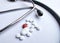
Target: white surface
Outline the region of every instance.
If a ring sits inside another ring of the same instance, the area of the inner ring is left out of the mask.
[[[55,19],[50,14],[50,13],[47,12],[46,10],[38,6],[40,10],[42,10],[44,14],[42,17],[40,17],[40,19],[37,18],[35,17],[35,13],[33,12],[28,16],[26,18],[20,21],[19,23],[13,26],[7,30],[0,34],[0,43],[59,43],[59,27]],[[23,23],[25,23],[25,21],[26,19],[30,19],[31,18],[34,19],[35,21],[38,25],[40,27],[40,31],[35,31],[32,33],[32,36],[28,38],[26,36],[25,39],[23,41],[18,40],[17,38],[15,38],[15,36],[17,33],[20,33],[21,29],[23,29],[21,27]],[[0,28],[2,28],[8,25],[7,25],[19,17],[23,14],[29,10],[24,10],[24,11],[15,11],[15,12],[5,13],[6,14],[0,15]],[[27,5],[24,3],[23,5],[22,2],[21,3],[20,2],[16,2],[16,3],[10,3],[5,0],[3,1],[3,0],[0,0],[0,5],[2,6],[0,7],[0,11],[7,10],[8,9],[18,8],[18,7],[26,7],[26,6],[29,6],[30,4],[28,4]],[[9,6],[7,7],[7,6]],[[12,6],[14,6],[12,7]],[[18,3],[18,4],[17,4]],[[19,3],[20,3],[20,4]],[[1,4],[2,4],[2,5]],[[19,5],[18,4],[19,4]],[[24,5],[25,5],[25,6]],[[11,6],[11,7],[10,6]],[[16,7],[17,6],[17,7]],[[37,6],[36,7],[37,7]],[[24,13],[23,13],[24,12]]]

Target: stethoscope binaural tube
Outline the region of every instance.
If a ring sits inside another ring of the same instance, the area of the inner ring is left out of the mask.
[[[30,10],[24,14],[20,17],[5,27],[4,28],[0,29],[0,34],[2,32],[8,28],[12,26],[27,16],[32,12],[35,10],[35,5],[34,5],[34,2],[31,0],[33,6],[31,10]],[[10,11],[13,11],[17,9],[9,10],[7,12],[9,11],[10,12]],[[0,12],[0,13],[5,13],[6,11]],[[18,10],[18,9],[17,10]]]

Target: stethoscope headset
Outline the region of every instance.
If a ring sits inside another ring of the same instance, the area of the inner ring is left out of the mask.
[[[55,13],[57,12],[55,12],[50,8],[44,4],[35,0],[21,0],[24,1],[31,2],[33,5],[33,7],[20,8],[14,9],[9,10],[0,12],[0,14],[7,13],[8,12],[20,10],[25,9],[32,9],[30,10],[23,15],[19,18],[7,26],[5,27],[1,30],[0,31],[1,32],[2,32],[8,28],[9,27],[15,24],[24,18],[28,15],[33,11],[34,11],[35,9],[38,14],[36,15],[41,16],[43,16],[43,12],[36,8],[34,4],[35,4],[42,7],[48,11],[56,20],[60,27],[60,17]],[[13,2],[17,1],[15,0],[9,0],[7,1]]]

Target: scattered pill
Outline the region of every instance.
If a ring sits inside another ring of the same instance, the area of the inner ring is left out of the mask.
[[[32,23],[35,21],[32,19],[30,19],[29,22]]]
[[[28,37],[29,37],[33,34],[29,32],[25,35]]]
[[[26,29],[21,29],[23,30],[19,33],[24,36],[28,33],[27,32]]]
[[[29,29],[30,34],[31,33],[34,32],[34,26],[32,24],[30,28]]]
[[[39,31],[41,29],[39,27],[35,27],[35,29]]]
[[[20,41],[21,39],[21,41],[25,39],[24,35],[23,37],[22,35],[19,39]]]
[[[34,30],[35,29],[30,29],[29,31],[31,34]]]
[[[20,34],[18,32],[16,35],[16,38],[19,38],[20,36]]]

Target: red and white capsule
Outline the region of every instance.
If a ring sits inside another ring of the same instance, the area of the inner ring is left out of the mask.
[[[24,36],[27,34],[28,30],[28,24],[26,23],[22,25],[22,28],[21,35],[25,35]]]

